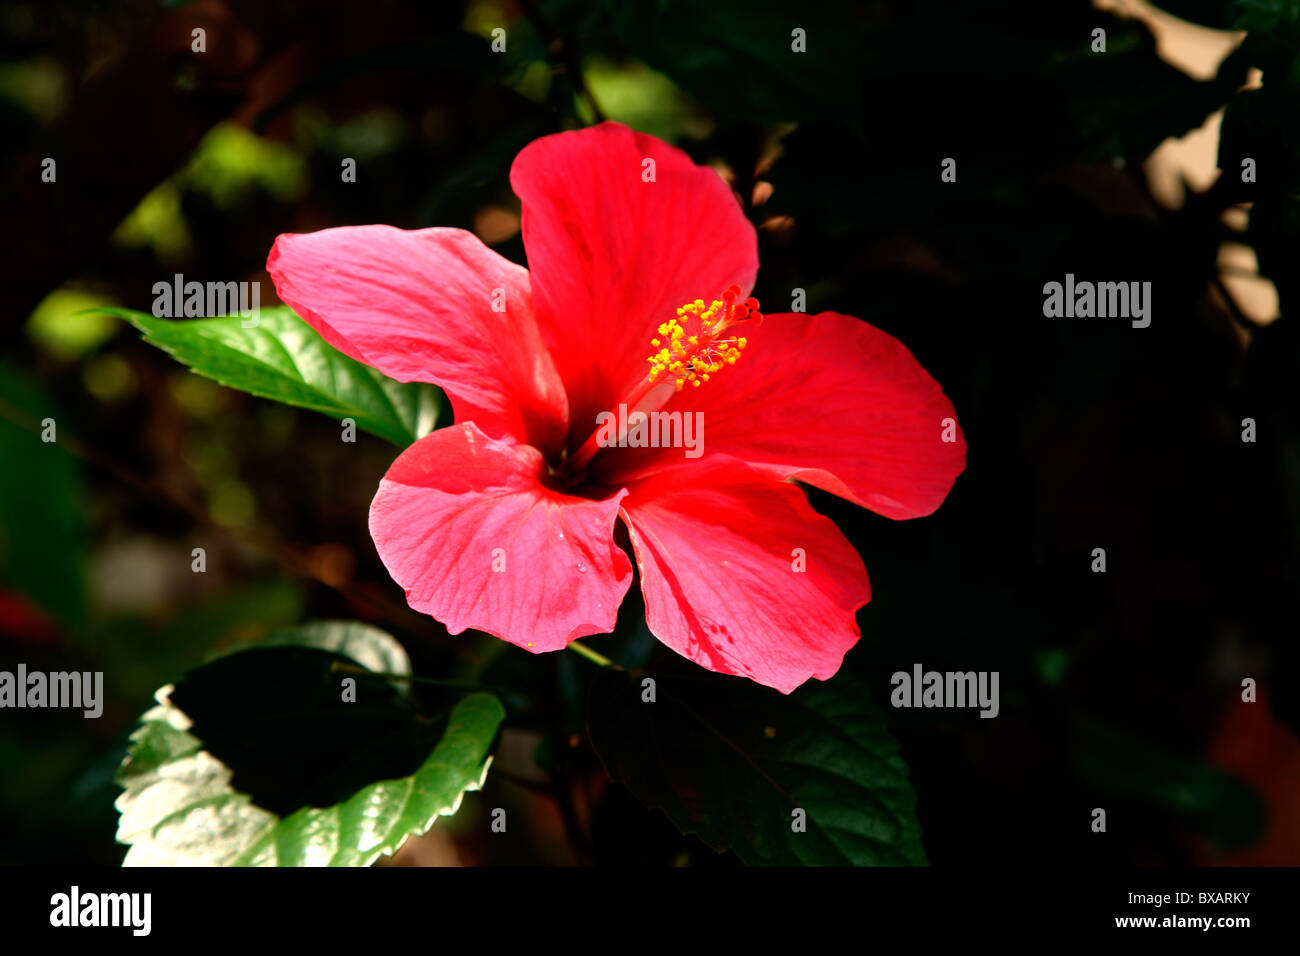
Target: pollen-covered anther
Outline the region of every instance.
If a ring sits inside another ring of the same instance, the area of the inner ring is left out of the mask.
[[[726,335],[727,330],[744,323],[761,324],[763,317],[757,300],[751,297],[739,302],[740,286],[732,285],[722,294],[722,298],[706,304],[701,298],[687,303],[676,309],[676,315],[658,326],[658,337],[651,339],[651,345],[658,350],[646,358],[650,365],[649,381],[654,382],[661,376],[672,376],[679,391],[688,384],[697,387],[710,380],[711,375],[736,362],[747,343],[747,338]]]

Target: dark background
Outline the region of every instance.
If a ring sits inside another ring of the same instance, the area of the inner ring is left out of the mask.
[[[508,164],[531,138],[609,117],[654,134],[725,170],[760,233],[758,295],[766,311],[785,311],[793,288],[806,289],[809,309],[856,314],[902,339],[951,396],[969,442],[968,468],[935,516],[898,524],[814,492],[864,556],[875,596],[859,617],[864,637],[847,661],[886,702],[894,670],[999,670],[1001,716],[947,711],[891,712],[918,794],[925,848],[933,865],[1300,863],[1300,757],[1295,610],[1300,474],[1300,343],[1287,315],[1300,226],[1300,3],[1169,2],[1164,9],[1228,34],[1204,34],[1133,3],[1127,19],[1082,3],[580,2],[0,2],[0,229],[5,354],[0,382],[0,665],[104,670],[109,700],[102,718],[7,710],[0,732],[0,863],[118,862],[112,778],[131,728],[155,689],[214,651],[305,618],[363,618],[397,634],[422,673],[443,674],[464,658],[496,655],[493,678],[559,687],[559,713],[527,714],[502,740],[487,795],[399,855],[398,862],[731,864],[607,781],[582,732],[583,666],[561,654],[524,675],[518,654],[483,636],[456,637],[408,609],[377,559],[365,527],[370,496],[396,450],[369,435],[342,447],[333,421],[224,389],[185,370],[117,320],[75,314],[97,304],[149,310],[156,280],[259,280],[275,235],[357,223],[471,228],[505,256],[524,261]],[[1153,322],[1044,319],[1042,286],[1069,273],[1086,280],[1152,282]],[[587,644],[687,669],[647,639],[633,592],[615,637]],[[586,835],[573,838],[543,781],[558,765],[579,791]],[[1201,178],[1158,147],[1226,109],[1201,135]],[[530,824],[501,841],[482,837],[488,806],[518,807]],[[53,414],[67,457],[33,456],[28,427]],[[1173,65],[1201,40],[1231,51],[1197,75]],[[190,550],[207,548],[208,573],[190,573]],[[1108,834],[1090,832],[1092,808],[1107,808]],[[339,181],[343,156],[357,158],[357,182]],[[1242,678],[1258,681],[1259,702],[1240,702]],[[39,180],[45,156],[57,158],[57,184]],[[1243,157],[1257,160],[1258,182],[1240,182]],[[793,28],[806,30],[808,53],[791,55]],[[507,52],[490,52],[492,28],[507,30]],[[190,51],[193,28],[207,30],[207,53]],[[946,157],[957,159],[956,183],[939,179]],[[1095,547],[1106,549],[1107,572],[1091,572]],[[1255,419],[1258,440],[1242,442],[1242,419]],[[1094,29],[1106,30],[1106,52],[1092,51]]]

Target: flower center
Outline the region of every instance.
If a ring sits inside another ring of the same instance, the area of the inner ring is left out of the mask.
[[[729,335],[729,330],[743,323],[761,324],[763,317],[757,300],[751,297],[739,302],[740,287],[733,284],[722,293],[722,298],[706,305],[700,298],[678,307],[676,316],[658,326],[659,337],[650,341],[657,352],[647,357],[651,371],[608,413],[618,418],[620,406],[624,409],[621,421],[626,421],[631,412],[653,413],[663,408],[677,391],[689,384],[697,388],[725,366],[735,364],[746,345],[746,338]],[[601,428],[597,427],[584,444],[560,466],[551,469],[569,488],[584,481],[586,466],[600,447]]]
[[[724,292],[721,300],[715,300],[707,305],[700,299],[685,304],[676,310],[676,316],[658,326],[659,338],[652,339],[650,344],[659,350],[646,358],[651,367],[647,380],[650,385],[660,378],[673,381],[676,390],[680,392],[688,383],[697,388],[725,366],[735,364],[747,343],[746,338],[725,335],[728,329],[743,323],[761,324],[762,318],[758,301],[751,297],[739,303],[740,286],[732,285]]]

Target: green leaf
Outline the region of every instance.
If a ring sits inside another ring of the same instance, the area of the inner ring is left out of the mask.
[[[146,341],[164,350],[199,374],[253,395],[316,411],[336,419],[353,418],[359,428],[404,448],[433,429],[441,416],[442,400],[438,388],[424,383],[399,383],[337,351],[289,308],[281,306],[261,310],[257,327],[244,329],[240,315],[181,321],[157,318],[139,311],[113,308],[97,310],[126,319],[143,333]]]
[[[478,693],[466,697],[453,708],[444,736],[430,756],[411,777],[373,783],[341,804],[322,809],[304,808],[263,834],[234,861],[239,865],[301,866],[319,864],[334,866],[366,866],[382,853],[392,854],[409,835],[425,834],[438,816],[455,814],[466,791],[481,789],[492,759],[485,753],[504,716],[504,708],[492,694]]]
[[[81,471],[79,463],[58,441],[67,425],[43,390],[16,368],[6,362],[0,363],[0,459],[5,465],[0,471],[0,579],[28,596],[47,613],[76,629],[86,622],[86,590],[82,569],[84,565],[84,523],[81,496]],[[42,422],[47,418],[55,420],[55,441],[45,442],[41,437]]]
[[[298,646],[311,647],[345,656],[373,672],[384,674],[410,675],[412,671],[409,658],[401,644],[384,631],[365,623],[352,621],[319,621],[273,631],[262,640],[261,646]]]
[[[163,686],[136,732],[116,778],[125,791],[118,798],[118,842],[130,845],[124,865],[306,865],[363,866],[397,849],[408,836],[425,833],[438,817],[455,813],[465,792],[480,789],[492,759],[487,755],[505,713],[498,699],[480,692],[458,699],[443,721],[416,713],[408,698],[379,676],[347,673],[356,683],[355,702],[343,702],[337,663],[368,660],[403,670],[406,657],[392,637],[363,625],[328,622],[298,629],[302,645],[330,644],[348,650],[350,658],[313,646],[289,646],[293,631],[275,634],[276,646],[239,652],[190,671],[178,685]]]
[[[610,775],[650,807],[662,809],[680,830],[695,834],[716,850],[730,849],[750,865],[922,865],[926,862],[914,809],[916,800],[896,743],[862,686],[844,673],[832,683],[811,682],[788,696],[733,677],[655,678],[655,701],[642,701],[642,683],[619,671],[603,671],[593,684],[589,715],[589,734]],[[806,814],[806,831],[796,832],[797,810]]]

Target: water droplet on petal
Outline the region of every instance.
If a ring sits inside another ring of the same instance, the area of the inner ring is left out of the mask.
[[[574,568],[580,573],[585,573],[587,569],[582,563],[577,563]]]

